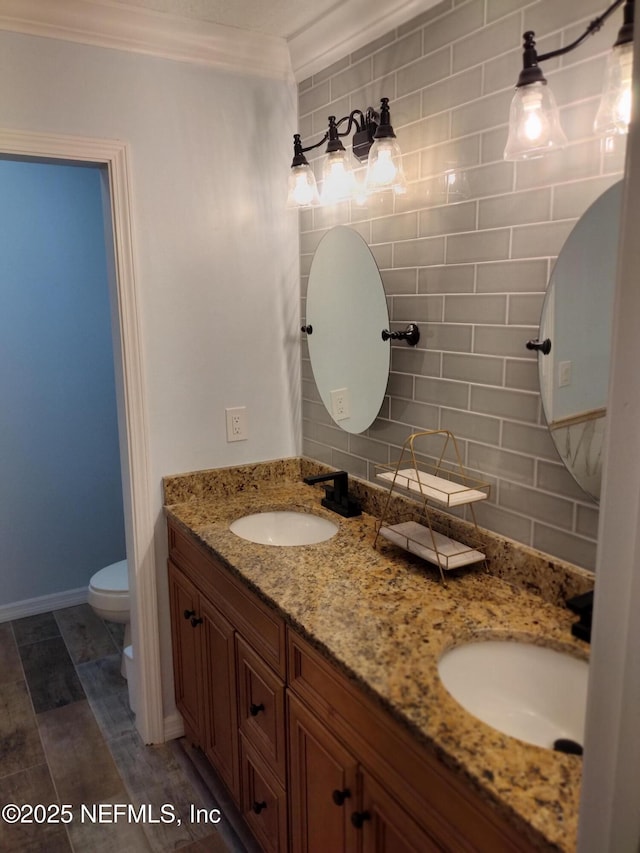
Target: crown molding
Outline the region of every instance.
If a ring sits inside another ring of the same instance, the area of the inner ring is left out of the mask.
[[[156,56],[163,58],[215,67],[234,72],[263,75],[279,79],[302,81],[436,5],[441,0],[345,0],[314,23],[287,40],[277,37],[135,7],[122,6],[105,0],[0,0],[0,30],[4,30]]]
[[[442,0],[346,0],[303,31],[288,39],[292,68],[296,82],[301,82],[362,47],[438,4]]]
[[[288,47],[284,39],[202,21],[198,21],[139,8],[115,5],[106,0],[91,2],[78,0],[0,0],[0,30],[4,30],[157,56],[163,58],[211,66],[234,72],[264,75],[279,79],[292,79],[292,74]]]

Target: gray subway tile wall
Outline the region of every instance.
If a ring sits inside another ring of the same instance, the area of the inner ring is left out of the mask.
[[[299,129],[306,143],[325,131],[328,117],[379,103],[380,96],[390,97],[392,121],[403,152],[409,192],[403,197],[384,196],[363,207],[347,204],[300,213],[302,319],[309,271],[316,245],[329,228],[342,223],[354,227],[370,246],[383,278],[392,327],[418,321],[422,337],[416,350],[393,341],[387,393],[378,418],[362,436],[340,431],[323,407],[313,379],[306,342],[302,342],[303,448],[305,455],[373,480],[375,463],[395,461],[405,437],[415,429],[449,428],[458,437],[466,465],[492,482],[491,498],[477,509],[481,526],[587,568],[594,568],[598,507],[578,488],[561,463],[547,429],[538,391],[537,356],[526,350],[525,341],[537,336],[544,293],[557,255],[578,218],[599,195],[623,175],[624,143],[606,152],[592,131],[607,53],[621,24],[615,17],[580,49],[543,65],[558,101],[569,148],[544,159],[514,164],[502,161],[510,101],[521,63],[521,34],[533,28],[541,53],[571,42],[602,9],[602,0],[446,0],[299,85]],[[437,191],[443,171],[453,166],[466,171],[470,192],[466,201],[444,205]],[[321,148],[308,156],[320,180]]]

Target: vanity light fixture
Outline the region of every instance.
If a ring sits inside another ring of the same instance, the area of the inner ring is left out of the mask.
[[[329,204],[351,199],[362,200],[361,196],[384,190],[391,190],[397,194],[406,192],[406,183],[402,163],[402,156],[390,119],[388,98],[381,98],[380,113],[369,107],[365,113],[358,109],[339,119],[330,115],[328,130],[317,143],[303,147],[300,134],[294,134],[294,153],[289,180],[288,207],[305,207],[320,203]],[[327,142],[326,155],[322,169],[323,180],[322,195],[318,194],[314,173],[304,154]],[[359,162],[368,161],[363,194],[358,185],[352,167],[352,159],[341,140],[353,132],[352,153]]]
[[[510,110],[509,136],[504,153],[504,159],[514,161],[534,158],[566,146],[567,140],[561,126],[556,102],[539,65],[540,62],[568,53],[576,48],[590,35],[598,31],[609,16],[624,3],[623,23],[609,57],[601,102],[594,125],[595,132],[604,136],[627,133],[630,115],[633,39],[634,0],[615,0],[602,14],[593,20],[579,38],[563,47],[538,56],[533,30],[524,33],[523,68],[519,76]]]

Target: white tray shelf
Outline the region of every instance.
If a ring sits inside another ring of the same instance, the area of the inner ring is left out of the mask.
[[[399,469],[395,466],[377,465],[376,477],[406,491],[417,493],[426,499],[434,501],[445,507],[453,507],[483,500],[488,497],[489,485],[446,470],[433,468],[417,462],[418,467],[403,468]]]
[[[379,536],[438,566],[442,580],[445,585],[444,572],[478,563],[486,563],[486,555],[476,548],[477,541],[472,544],[465,544],[434,530],[429,513],[430,502],[446,508],[469,505],[476,535],[473,539],[480,540],[473,504],[489,497],[490,485],[468,476],[463,466],[455,437],[446,429],[413,433],[404,443],[400,458],[394,465],[376,465],[376,478],[388,484],[389,490],[376,537],[375,545]],[[400,490],[421,502],[421,523],[413,519],[390,524],[385,520],[393,491]],[[420,456],[438,460],[434,465],[416,459],[416,442],[421,451]],[[457,463],[443,462],[448,448],[452,448]],[[438,452],[433,452],[434,445]]]
[[[410,521],[390,526],[381,526],[379,532],[381,536],[428,561],[440,566],[443,570],[447,571],[480,562],[485,561],[485,555],[472,547],[461,543],[414,521]]]

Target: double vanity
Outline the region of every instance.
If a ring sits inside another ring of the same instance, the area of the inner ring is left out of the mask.
[[[350,484],[364,510],[360,516],[344,518],[322,506],[323,488],[304,484],[304,478],[328,472],[326,467],[306,459],[291,459],[166,478],[164,484],[169,533],[169,570],[176,697],[189,739],[199,746],[230,793],[261,847],[269,851],[509,851],[575,850],[582,760],[579,755],[552,749],[553,741],[579,742],[588,647],[570,633],[575,616],[562,605],[564,598],[588,590],[592,578],[563,564],[551,567],[542,555],[491,535],[487,545],[489,571],[463,569],[450,574],[445,588],[435,567],[385,541],[373,547],[384,489],[356,480]],[[502,665],[506,702],[526,702],[517,692],[529,690],[531,702],[555,694],[554,684],[571,684],[567,700],[550,709],[552,731],[535,732],[526,722],[516,737],[505,734],[501,718],[484,716],[482,688]],[[480,659],[456,661],[457,651],[479,649]],[[535,662],[517,656],[534,652]]]

